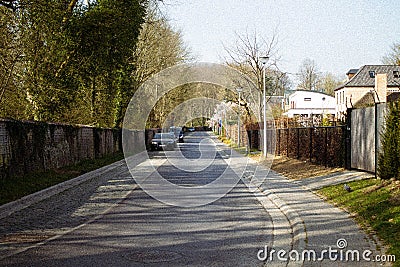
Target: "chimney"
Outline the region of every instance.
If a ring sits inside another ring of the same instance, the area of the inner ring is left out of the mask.
[[[350,80],[358,71],[358,69],[351,69],[346,73],[348,80]]]
[[[387,96],[387,74],[385,73],[381,74],[376,74],[375,79],[375,89],[376,93],[375,98],[375,102],[384,103],[386,102]]]

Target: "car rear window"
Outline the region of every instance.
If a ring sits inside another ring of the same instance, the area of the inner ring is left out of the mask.
[[[174,136],[172,134],[166,133],[157,133],[154,135],[154,139],[174,139]]]

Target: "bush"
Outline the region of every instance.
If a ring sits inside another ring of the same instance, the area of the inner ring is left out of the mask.
[[[383,179],[399,178],[400,170],[400,102],[396,102],[388,103],[387,105],[388,109],[385,118],[385,126],[381,134],[381,150],[378,157],[378,161],[377,172],[379,177]]]

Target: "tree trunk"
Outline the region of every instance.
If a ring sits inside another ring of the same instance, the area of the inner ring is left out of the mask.
[[[93,77],[92,82],[92,89],[91,106],[91,111],[92,123],[95,123],[96,119],[97,112],[96,107],[96,100],[97,96],[96,87],[96,77]]]

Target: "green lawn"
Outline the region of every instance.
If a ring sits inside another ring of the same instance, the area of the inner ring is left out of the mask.
[[[372,179],[352,182],[347,184],[352,188],[352,192],[345,192],[342,185],[330,186],[317,191],[330,201],[356,215],[356,219],[366,230],[375,232],[386,244],[389,247],[388,254],[395,254],[397,261],[393,266],[400,266],[400,181],[387,181]]]
[[[22,197],[33,193],[54,185],[73,178],[85,173],[99,168],[120,160],[124,158],[123,153],[112,154],[102,158],[96,159],[85,160],[75,165],[62,168],[55,170],[51,170],[43,172],[37,172],[28,174],[23,176],[13,177],[14,178],[0,180],[0,205],[16,200]]]

